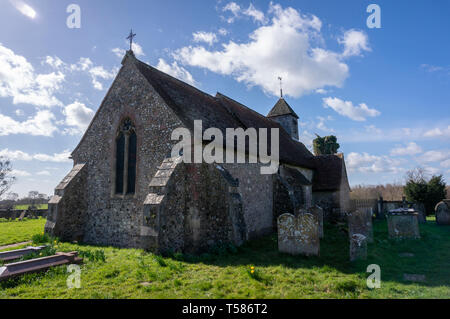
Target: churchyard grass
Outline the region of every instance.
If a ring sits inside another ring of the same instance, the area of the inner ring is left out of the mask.
[[[40,218],[38,219],[25,219],[21,221],[17,219],[13,221],[8,221],[4,219],[0,220],[0,246],[3,246],[20,242],[23,242],[31,240],[33,235],[43,232],[46,220],[47,219]]]
[[[26,210],[32,205],[26,204],[22,205],[16,205],[14,206],[14,210]],[[48,204],[39,204],[35,205],[36,209],[40,209],[45,210],[43,209],[48,209]]]
[[[368,260],[354,263],[349,262],[349,243],[346,225],[325,225],[325,238],[321,241],[321,257],[297,257],[278,253],[276,235],[246,243],[242,248],[218,247],[211,253],[198,256],[176,254],[166,257],[156,256],[138,249],[124,249],[108,247],[98,247],[57,242],[58,251],[69,251],[78,250],[85,260],[81,268],[81,289],[68,289],[66,283],[68,276],[66,266],[54,268],[45,273],[27,275],[14,281],[0,283],[0,298],[450,298],[450,227],[437,226],[431,219],[426,225],[420,225],[422,240],[394,241],[388,239],[386,222],[374,222],[374,243],[368,245]],[[366,285],[366,269],[369,264],[378,264],[381,268],[381,289],[369,289]],[[425,283],[414,283],[403,281],[404,273],[426,275]],[[24,225],[30,225],[29,233],[33,232],[34,226],[27,221]],[[43,222],[36,233],[42,234]],[[409,257],[401,257],[406,253]]]

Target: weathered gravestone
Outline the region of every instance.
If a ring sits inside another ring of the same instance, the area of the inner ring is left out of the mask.
[[[369,209],[366,210],[356,210],[347,214],[349,234],[350,239],[355,234],[360,234],[364,235],[369,243],[373,242],[373,235],[372,214]]]
[[[444,200],[440,202],[435,206],[436,222],[437,224],[442,225],[450,225],[450,200]]]
[[[420,239],[420,235],[418,221],[418,213],[414,211],[414,209],[401,208],[392,210],[387,214],[388,226],[389,237],[397,239]]]
[[[426,223],[426,216],[425,205],[422,203],[417,202],[419,203],[413,203],[412,207],[418,214],[418,222],[421,223]]]
[[[22,211],[22,212],[19,217],[19,219],[18,217],[19,221],[21,221],[25,218],[26,214],[26,211]]]
[[[319,227],[316,217],[308,213],[301,213],[296,216],[289,214],[284,214],[278,217],[277,223],[278,227],[278,247],[280,252],[296,255],[302,254],[307,256],[312,255],[319,255],[320,249]]]
[[[319,206],[316,205],[308,209],[309,212],[314,216],[315,216],[318,222],[319,232],[319,237],[322,238],[324,237],[323,221],[324,215],[323,217],[324,212],[322,208]]]
[[[353,234],[350,239],[350,261],[362,260],[366,260],[367,258],[367,237],[361,234]]]

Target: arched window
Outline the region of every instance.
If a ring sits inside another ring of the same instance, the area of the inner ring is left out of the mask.
[[[136,172],[137,139],[135,128],[131,120],[127,118],[121,124],[117,133],[116,140],[116,154],[115,158],[116,162],[115,177],[115,194],[120,195],[135,194]]]

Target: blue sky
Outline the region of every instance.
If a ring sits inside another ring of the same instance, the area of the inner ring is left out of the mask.
[[[134,50],[139,59],[192,84],[210,94],[221,92],[266,115],[278,98],[279,85],[277,77],[282,75],[285,98],[300,117],[300,139],[309,146],[314,135],[336,135],[345,155],[351,185],[385,183],[402,181],[407,170],[418,166],[425,167],[430,174],[442,173],[448,182],[450,175],[450,117],[449,112],[450,90],[450,42],[447,34],[450,29],[450,1],[366,1],[358,0],[336,1],[166,1],[102,1],[0,0],[0,154],[12,159],[17,181],[11,191],[24,195],[33,189],[51,195],[55,186],[70,170],[72,163],[67,157],[77,144],[120,67],[121,56],[127,48],[126,37],[131,27],[137,34]],[[381,10],[381,28],[368,29],[366,8],[371,3],[377,3]],[[73,3],[81,8],[81,28],[68,29],[66,8]]]

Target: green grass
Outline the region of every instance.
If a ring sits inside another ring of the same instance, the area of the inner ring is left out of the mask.
[[[177,254],[170,257],[162,257],[136,249],[123,249],[108,247],[99,247],[52,242],[59,251],[79,250],[86,262],[81,266],[81,289],[67,289],[66,282],[69,275],[65,266],[51,269],[47,273],[27,275],[14,281],[0,283],[0,298],[211,298],[450,298],[450,227],[437,226],[432,220],[421,226],[422,240],[402,241],[388,241],[386,222],[374,222],[375,243],[369,245],[368,261],[349,263],[348,241],[345,226],[326,225],[325,238],[321,243],[321,257],[290,256],[278,253],[276,235],[249,242],[240,248],[215,249],[215,253],[193,256]],[[366,267],[370,264],[378,264],[381,268],[381,288],[372,290],[366,287]],[[403,281],[403,273],[426,275],[426,283],[414,284]],[[399,253],[413,253],[415,257],[399,257]]]
[[[26,204],[22,205],[16,205],[14,206],[14,210],[26,210],[32,205]],[[48,209],[48,204],[37,204],[39,205],[35,205],[37,209]]]
[[[0,246],[22,242],[31,240],[32,236],[38,233],[42,233],[45,225],[46,219],[41,218],[37,219],[25,219],[22,221],[17,220],[11,221],[6,221],[4,220],[0,221]]]

